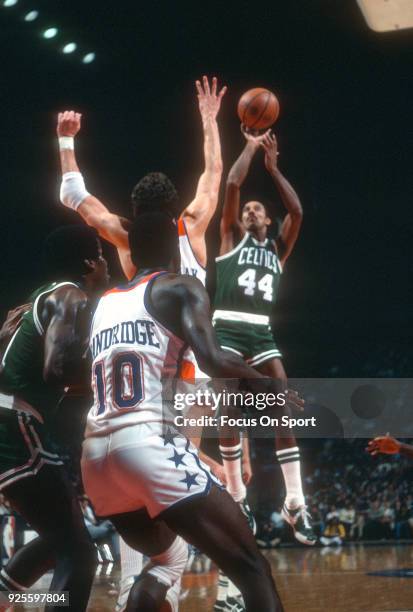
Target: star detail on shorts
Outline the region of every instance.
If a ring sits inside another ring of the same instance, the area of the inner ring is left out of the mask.
[[[177,467],[182,464],[182,465],[186,465],[183,460],[182,458],[185,456],[185,453],[181,454],[180,455],[174,447],[174,453],[173,457],[168,458],[168,460],[172,461],[175,463],[175,467]]]
[[[192,485],[197,484],[199,484],[196,479],[197,475],[198,474],[190,474],[186,469],[185,471],[186,477],[183,479],[179,481],[181,482],[185,482],[187,486],[187,490],[189,491]]]
[[[175,433],[169,427],[166,432],[166,433],[161,436],[163,438],[164,442],[164,446],[166,446],[168,444],[175,446],[174,439],[175,437],[179,437],[179,435]]]

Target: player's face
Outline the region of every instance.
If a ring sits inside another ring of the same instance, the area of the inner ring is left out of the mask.
[[[242,211],[242,218],[241,218],[243,227],[248,231],[253,231],[260,230],[270,225],[271,221],[269,217],[267,216],[265,208],[262,203],[255,201],[250,202],[246,203]]]

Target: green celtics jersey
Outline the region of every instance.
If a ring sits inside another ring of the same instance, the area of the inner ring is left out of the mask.
[[[33,303],[32,308],[23,316],[21,324],[11,339],[5,351],[2,364],[3,368],[1,379],[1,392],[15,399],[9,407],[18,407],[19,402],[23,401],[40,414],[43,418],[48,416],[53,411],[62,395],[62,390],[47,384],[43,378],[44,352],[44,330],[39,313],[42,301],[47,294],[64,285],[78,286],[71,282],[63,282],[59,283],[50,283],[41,287],[32,294],[29,301]]]
[[[237,313],[237,320],[244,320],[248,323],[268,323],[276,299],[281,273],[281,265],[273,241],[267,238],[262,244],[247,232],[240,243],[230,252],[216,258],[216,291],[214,303],[214,319],[222,319],[235,320],[233,313]]]

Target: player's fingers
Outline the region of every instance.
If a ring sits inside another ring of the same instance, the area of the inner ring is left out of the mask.
[[[223,99],[222,98],[225,94],[227,91],[227,86],[223,86],[218,95],[219,99]]]
[[[201,84],[202,83],[198,80],[195,81],[197,82],[195,82],[199,97],[200,96],[203,94],[203,90]]]
[[[210,95],[210,89],[209,82],[207,76],[204,75],[203,78],[203,84],[205,92],[208,95]]]
[[[212,79],[212,95],[215,96],[216,96],[217,88],[217,77],[214,76]]]

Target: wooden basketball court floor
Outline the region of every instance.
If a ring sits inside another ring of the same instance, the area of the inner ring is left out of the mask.
[[[273,574],[285,608],[285,612],[413,612],[413,549],[413,545],[346,546],[341,548],[280,548],[265,553],[273,569]],[[216,591],[217,573],[212,571],[208,573],[185,575],[183,583],[183,599],[180,605],[180,612],[211,612]],[[94,584],[88,610],[92,612],[109,612],[115,610],[116,592],[119,576],[119,569],[103,565],[99,569]],[[28,610],[40,612],[41,608],[25,607],[15,607],[14,610]],[[385,575],[370,575],[377,572]],[[267,612],[262,609],[255,612]],[[397,573],[405,575],[400,577]]]

